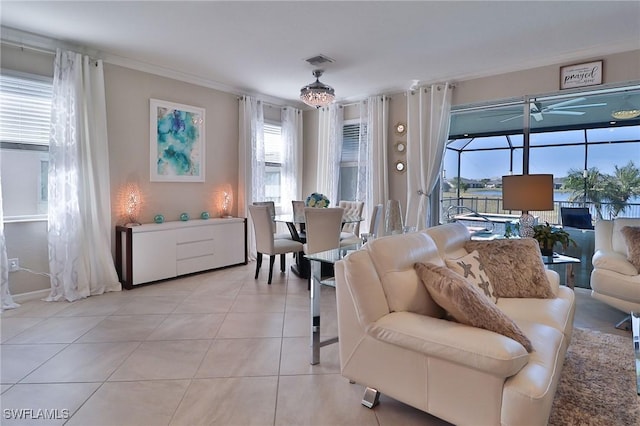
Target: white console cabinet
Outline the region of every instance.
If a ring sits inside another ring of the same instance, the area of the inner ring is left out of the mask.
[[[176,277],[182,275],[229,266],[247,263],[246,234],[246,218],[224,218],[216,219],[166,222],[159,224],[146,224],[138,226],[116,226],[116,267],[121,282],[126,289],[137,285]]]

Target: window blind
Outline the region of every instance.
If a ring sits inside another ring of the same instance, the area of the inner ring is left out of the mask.
[[[343,127],[343,140],[341,158],[341,162],[346,163],[358,161],[360,138],[360,126],[359,122],[354,124],[345,124]]]
[[[274,124],[264,123],[264,133],[265,155],[265,161],[268,163],[281,164],[283,160],[281,133],[281,126]]]
[[[2,74],[0,78],[0,142],[7,143],[49,145],[51,114],[51,107],[53,86],[50,79],[39,79],[35,76],[31,78]]]

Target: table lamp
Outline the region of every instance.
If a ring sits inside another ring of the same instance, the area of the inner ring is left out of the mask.
[[[510,175],[502,177],[502,187],[503,209],[508,210],[521,210],[522,214],[519,220],[520,224],[520,235],[523,237],[533,237],[534,234],[533,227],[535,223],[535,218],[528,211],[538,211],[553,210],[554,206],[553,193],[553,174],[535,174],[533,175]]]

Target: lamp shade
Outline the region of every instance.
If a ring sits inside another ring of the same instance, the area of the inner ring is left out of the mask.
[[[502,189],[503,207],[505,210],[538,211],[553,210],[554,207],[553,202],[553,174],[535,174],[533,175],[511,175],[502,177]]]

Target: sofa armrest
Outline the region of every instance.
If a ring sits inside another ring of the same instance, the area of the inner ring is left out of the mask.
[[[639,272],[627,259],[623,254],[613,251],[598,250],[593,254],[592,262],[594,269],[603,269],[629,276],[636,276]]]
[[[554,295],[557,296],[559,291],[560,285],[560,278],[559,274],[555,271],[550,269],[546,269],[546,275],[551,287],[551,289]]]
[[[367,333],[376,339],[433,357],[447,360],[503,378],[509,377],[517,373],[529,361],[529,355],[521,344],[503,335],[483,329],[465,325],[455,322],[407,312],[395,312],[384,316],[373,323],[367,329]]]

